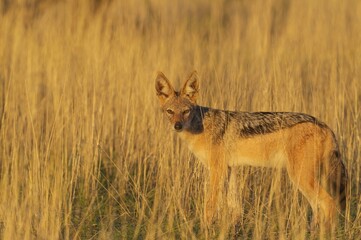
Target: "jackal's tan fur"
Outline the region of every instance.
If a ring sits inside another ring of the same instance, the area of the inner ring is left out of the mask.
[[[308,200],[313,210],[315,222],[320,219],[327,223],[334,223],[338,206],[345,207],[347,172],[341,159],[334,133],[326,125],[310,115],[300,113],[278,112],[235,112],[213,109],[197,105],[196,101],[199,90],[197,74],[193,72],[189,77],[180,92],[175,91],[170,83],[163,73],[158,73],[156,80],[156,91],[162,108],[178,133],[198,159],[209,168],[210,178],[210,186],[205,214],[207,221],[211,221],[219,193],[224,184],[229,166],[246,165],[282,168],[286,168],[291,180]]]

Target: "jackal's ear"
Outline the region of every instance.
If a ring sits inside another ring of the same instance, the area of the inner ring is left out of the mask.
[[[176,93],[166,77],[162,72],[158,72],[155,82],[156,93],[162,105],[163,104],[164,104],[166,100],[167,100]]]
[[[193,102],[195,103],[198,95],[199,90],[199,86],[197,72],[195,71],[193,71],[188,78],[183,87],[181,94],[182,96],[187,98]]]

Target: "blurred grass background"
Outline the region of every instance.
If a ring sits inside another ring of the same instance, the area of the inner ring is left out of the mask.
[[[340,226],[330,234],[333,239],[358,239],[361,234],[360,181],[361,83],[361,2],[357,0],[338,1],[334,0],[255,0],[191,0],[136,0],[132,1],[78,0],[1,0],[0,5],[0,239],[265,239],[317,239],[320,235],[308,232],[307,224],[310,214],[307,201],[293,188],[284,172],[247,166],[235,168],[238,206],[234,209],[223,202],[219,211],[219,220],[209,228],[203,221],[204,186],[207,182],[207,170],[194,158],[171,130],[159,109],[154,88],[155,71],[162,70],[177,87],[193,69],[198,71],[201,83],[200,104],[230,110],[257,111],[293,111],[309,113],[326,122],[336,133],[350,176],[350,194],[344,218],[340,218]]]

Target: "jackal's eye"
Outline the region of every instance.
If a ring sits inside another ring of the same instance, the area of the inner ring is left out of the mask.
[[[183,111],[184,116],[185,115],[190,113],[190,109],[187,109]]]
[[[170,109],[167,109],[166,112],[171,115],[175,114],[174,113],[174,111]]]

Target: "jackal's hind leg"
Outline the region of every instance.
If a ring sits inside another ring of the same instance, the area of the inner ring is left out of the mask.
[[[334,221],[336,213],[336,208],[334,200],[320,184],[316,176],[315,171],[315,165],[311,164],[312,165],[302,164],[302,159],[298,159],[294,164],[289,164],[287,167],[288,173],[291,180],[306,198],[310,204],[313,212],[313,217],[312,226],[315,226],[319,224],[324,224],[331,225]]]

